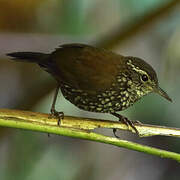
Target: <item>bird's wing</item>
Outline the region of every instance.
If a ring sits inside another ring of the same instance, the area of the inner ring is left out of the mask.
[[[53,52],[50,57],[56,64],[57,69],[56,73],[56,77],[59,78],[58,80],[65,83],[70,85],[76,88],[88,91],[102,91],[110,88],[115,79],[118,72],[118,67],[121,63],[120,59],[122,56],[113,53],[102,49],[98,49],[91,46],[80,44],[68,44],[60,47]]]

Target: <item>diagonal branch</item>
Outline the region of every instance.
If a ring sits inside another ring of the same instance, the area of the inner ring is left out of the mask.
[[[146,29],[148,29],[151,24],[151,26],[154,24],[160,19],[165,16],[173,10],[180,2],[179,0],[171,0],[158,8],[150,11],[148,12],[143,16],[135,19],[126,25],[126,27],[122,27],[122,25],[121,24],[112,30],[112,32],[109,32],[105,34],[104,35],[100,40],[96,42],[96,46],[106,48],[112,49],[114,47],[121,44],[122,43],[126,40],[129,39],[137,34],[137,33],[142,32]]]
[[[4,109],[0,109],[0,126],[7,127],[22,129],[55,134],[60,135],[83,139],[104,143],[113,145],[149,154],[159,156],[163,158],[169,158],[180,162],[180,154],[163,150],[142,145],[128,141],[106,136],[92,132],[91,130],[97,128],[114,128],[126,130],[129,130],[123,123],[116,122],[105,120],[92,119],[73,117],[66,116],[61,122],[61,126],[57,126],[57,119],[53,118],[50,118],[48,114],[38,113],[25,111]],[[153,126],[141,124],[136,126],[141,136],[164,135],[180,137],[180,129],[157,126]],[[134,129],[129,129],[132,131]]]

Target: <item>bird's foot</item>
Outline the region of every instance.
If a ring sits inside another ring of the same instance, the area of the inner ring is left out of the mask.
[[[126,125],[128,126],[126,127],[131,127],[139,136],[139,133],[137,129],[134,124],[141,124],[141,122],[139,121],[132,121],[128,119],[128,118],[116,113],[113,113],[111,114],[119,118],[119,122],[120,121]],[[116,135],[116,133],[117,129],[113,129],[113,132],[115,137],[119,138],[120,137]]]
[[[56,111],[53,107],[51,110],[50,118],[58,118],[57,125],[60,126],[62,118],[63,120],[64,118],[64,114],[65,113],[61,112]]]
[[[129,119],[123,116],[121,119],[118,120],[125,124],[129,127],[132,127],[130,128],[134,129],[134,131],[138,134],[140,133],[138,131],[134,124],[138,122],[130,120]]]
[[[135,124],[142,125],[142,123],[140,121],[136,120],[132,122]]]
[[[119,139],[120,137],[116,134],[117,130],[118,129],[114,128],[113,131],[114,136]]]

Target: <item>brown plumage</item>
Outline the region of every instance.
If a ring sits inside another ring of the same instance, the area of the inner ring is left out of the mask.
[[[18,52],[7,54],[13,58],[13,60],[38,63],[37,64],[48,72],[57,80],[58,86],[52,107],[51,112],[56,113],[55,108],[55,103],[59,87],[60,87],[65,98],[78,107],[85,110],[95,112],[110,113],[132,127],[137,133],[136,129],[131,121],[117,114],[116,112],[127,108],[135,103],[135,102],[148,93],[155,92],[166,98],[167,100],[171,101],[168,95],[159,87],[156,73],[150,65],[141,59],[136,57],[127,57],[105,50],[82,44],[66,44],[62,45],[50,54],[31,52]]]

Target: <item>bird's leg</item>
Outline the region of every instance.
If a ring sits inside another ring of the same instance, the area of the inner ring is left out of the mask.
[[[129,127],[129,126],[133,129],[134,129],[137,134],[139,134],[139,133],[135,126],[134,127],[134,123],[138,123],[136,122],[134,122],[128,119],[128,118],[116,113],[110,113],[113,115],[118,118],[120,119],[118,120],[125,124]],[[113,129],[113,132],[115,137],[119,138],[116,134],[116,130],[118,129]]]
[[[58,85],[55,92],[52,105],[51,108],[50,112],[51,110],[51,116],[54,117],[58,118],[58,120],[57,124],[60,125],[61,119],[65,118],[64,117],[64,113],[63,112],[59,112],[55,110],[55,106],[58,94],[60,86]]]

